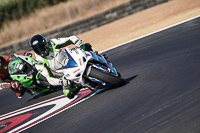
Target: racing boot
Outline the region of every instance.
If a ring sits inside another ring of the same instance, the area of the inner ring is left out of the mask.
[[[11,87],[11,89],[14,93],[15,91],[15,93],[18,98],[22,98],[22,97],[26,91],[26,90],[21,87],[15,88]]]
[[[22,98],[22,97],[24,94],[26,90],[27,89],[25,89],[21,86],[19,82],[15,81],[13,81],[9,84],[12,85],[10,87],[13,92],[15,92],[15,93],[18,98]]]
[[[26,90],[24,90],[23,87],[22,89],[20,85],[19,87],[19,83],[15,82],[10,82],[12,83],[5,82],[7,83],[0,83],[0,87],[4,89],[10,89],[15,93],[18,98],[22,98],[22,97],[24,94]]]
[[[66,81],[68,82],[63,82],[63,91],[64,95],[68,97],[70,99],[74,98],[75,95],[78,94],[78,93],[82,87],[81,85],[73,82],[69,80]]]
[[[64,95],[70,99],[74,98],[75,95],[78,94],[79,90],[80,92],[81,87],[77,86],[78,87],[72,88],[70,87],[63,90]]]

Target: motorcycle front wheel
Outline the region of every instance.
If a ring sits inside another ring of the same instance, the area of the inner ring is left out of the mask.
[[[121,85],[125,85],[125,83],[126,83],[124,79],[119,76],[112,75],[112,74],[101,70],[93,67],[92,66],[89,76],[100,80],[104,82],[109,83],[118,87],[123,86]]]

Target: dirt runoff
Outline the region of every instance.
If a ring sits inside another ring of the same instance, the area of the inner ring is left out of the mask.
[[[142,36],[147,34],[169,26],[197,16],[200,15],[200,0],[175,0],[153,7],[137,13],[121,19],[113,22],[109,24],[103,26],[87,32],[77,35],[84,42],[88,42],[92,44],[94,50],[98,51],[102,51],[125,42]]]

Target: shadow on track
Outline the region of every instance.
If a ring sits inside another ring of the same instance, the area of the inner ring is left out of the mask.
[[[130,83],[130,81],[134,79],[139,75],[135,75],[135,76],[130,77],[126,79],[125,78],[126,84]]]
[[[126,79],[125,80],[126,84],[125,82],[125,85],[121,86],[117,87],[113,85],[109,85],[105,86],[102,88],[101,87],[102,90],[96,93],[98,93],[99,94],[109,90],[115,89],[125,86],[127,84],[129,84],[131,80],[135,79],[138,75],[134,75],[136,76],[132,76]]]
[[[105,86],[104,86],[98,89],[97,91],[93,92],[89,95],[87,96],[89,96],[94,93],[99,94],[109,90],[116,89],[120,87],[123,87],[121,86],[117,87],[113,85],[107,85]],[[51,94],[59,91],[63,89],[62,88],[59,88],[55,89],[51,91],[41,94],[38,94],[36,95],[32,98],[27,101],[28,102],[35,100],[41,97],[47,96]],[[130,77],[126,79],[125,80],[126,84],[125,85],[130,83],[130,81],[131,81],[137,77],[139,75],[135,75],[135,76]]]
[[[27,102],[37,99],[41,97],[46,96],[59,91],[63,89],[59,87],[59,88],[54,89],[51,91],[44,93],[40,94],[36,94],[36,95],[32,97],[34,98],[29,99]]]

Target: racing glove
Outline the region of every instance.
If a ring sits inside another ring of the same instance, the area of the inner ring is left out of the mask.
[[[15,93],[18,98],[22,98],[22,97],[24,94],[26,90],[27,89],[22,88],[22,86],[20,86],[20,82],[15,81],[11,81],[10,85],[11,83],[11,89],[14,93],[15,91]]]
[[[13,89],[17,89],[18,88],[20,83],[16,81],[12,81],[11,84],[11,85]]]
[[[93,51],[92,48],[91,44],[89,43],[84,43],[86,44],[81,44],[83,45],[79,48],[85,51]]]

